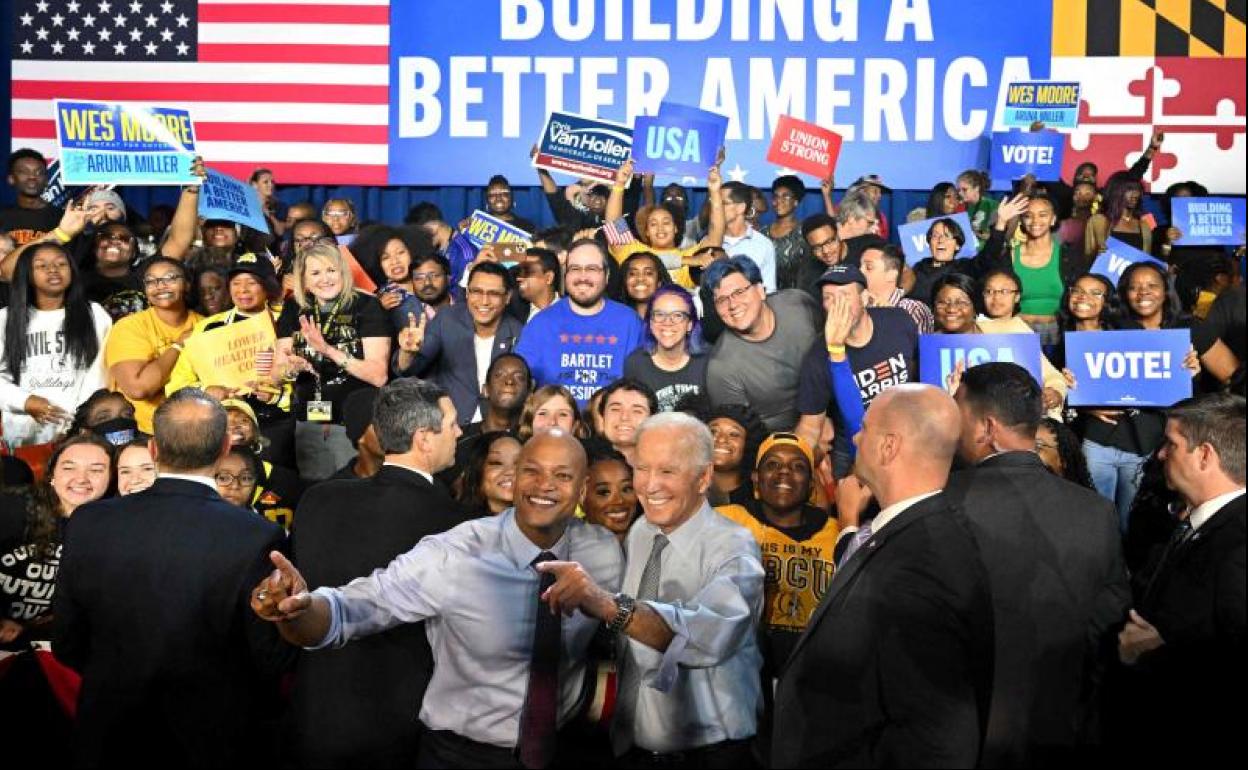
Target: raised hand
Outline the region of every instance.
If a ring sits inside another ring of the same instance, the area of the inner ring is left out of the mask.
[[[593,579],[578,562],[547,561],[538,564],[534,567],[541,573],[554,573],[556,582],[540,597],[549,604],[552,613],[562,612],[566,615],[570,615],[579,608],[586,614],[604,620],[610,620],[614,605],[612,598],[608,593],[597,585]]]
[[[300,316],[300,330],[309,348],[323,356],[327,353],[329,346],[325,340],[321,331],[314,321],[306,316]]]
[[[615,180],[614,185],[622,187],[626,187],[630,184],[634,171],[634,161],[629,157],[617,170],[615,174]]]
[[[408,325],[398,332],[398,342],[401,351],[414,354],[419,352],[423,343],[427,321],[426,317],[423,313],[419,314],[408,312]]]
[[[849,303],[845,298],[838,294],[833,297],[831,306],[828,311],[824,330],[826,346],[844,346],[853,325],[853,321]]]
[[[33,395],[26,398],[23,409],[25,413],[41,425],[59,422],[67,422],[71,419],[71,415],[63,409],[41,396]]]
[[[996,225],[996,229],[1004,231],[1009,222],[1021,215],[1026,209],[1030,201],[1028,196],[1020,193],[1019,195],[1005,198],[1001,203],[997,211]]]
[[[707,181],[708,194],[714,195],[717,199],[718,193],[722,188],[723,183],[721,170],[719,164],[713,166],[708,170]]]
[[[75,237],[83,231],[87,222],[88,215],[84,199],[80,198],[71,202],[66,207],[63,215],[57,227],[68,236]]]
[[[290,561],[278,551],[271,551],[270,558],[275,567],[274,571],[257,585],[251,593],[250,606],[261,619],[272,622],[284,622],[293,620],[303,614],[312,604],[306,581]]]

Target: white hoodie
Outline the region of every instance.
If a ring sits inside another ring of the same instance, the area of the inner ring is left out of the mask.
[[[14,383],[7,369],[7,355],[0,353],[0,407],[3,411],[1,440],[11,447],[49,442],[68,425],[53,424],[41,425],[25,414],[25,401],[32,395],[41,396],[71,414],[95,391],[105,386],[106,380],[103,368],[105,339],[112,325],[111,318],[98,303],[90,303],[99,349],[96,359],[84,369],[74,368],[74,362],[65,350],[63,332],[65,313],[63,309],[50,311],[34,310],[27,328],[27,354],[19,383]],[[8,311],[0,308],[0,331],[5,327]]]

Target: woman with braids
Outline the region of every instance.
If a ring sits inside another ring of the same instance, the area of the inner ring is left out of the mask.
[[[77,407],[106,382],[102,359],[105,338],[113,323],[102,307],[85,299],[85,285],[69,252],[59,244],[43,243],[24,251],[16,262],[8,307],[0,310],[0,322],[4,329],[4,349],[0,354],[0,407],[3,411],[3,439],[10,447],[47,443],[63,431]]]

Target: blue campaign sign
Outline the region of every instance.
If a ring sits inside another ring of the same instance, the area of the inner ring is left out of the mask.
[[[977,244],[969,217],[966,212],[959,212],[945,217],[937,217],[900,225],[898,229],[898,237],[906,258],[907,264],[912,266],[932,255],[926,237],[927,233],[932,224],[941,219],[952,219],[959,225],[966,240],[955,257],[961,259],[974,257],[977,253]]]
[[[1172,218],[1171,225],[1180,230],[1183,237],[1173,243],[1179,246],[1237,246],[1245,243],[1246,212],[1245,198],[1207,197],[1175,197],[1171,199]]]
[[[638,117],[658,115],[663,102],[693,106],[727,116],[725,177],[767,188],[776,173],[766,157],[775,124],[783,114],[833,130],[845,140],[836,176],[848,179],[878,173],[895,189],[927,189],[933,181],[984,165],[979,138],[991,131],[1006,84],[1050,78],[1053,4],[1021,0],[948,0],[876,2],[681,0],[677,2],[546,2],[542,0],[456,0],[448,29],[448,5],[435,2],[390,2],[389,183],[399,185],[482,185],[492,174],[506,174],[514,183],[533,178],[528,152],[551,111],[633,125]],[[409,30],[445,30],[435,35],[398,34]],[[1001,24],[1000,19],[1027,19],[1026,24]]]
[[[207,172],[208,176],[203,182],[199,196],[198,214],[205,219],[224,220],[240,224],[264,233],[271,232],[257,191],[248,184],[209,168]]]
[[[714,163],[727,123],[727,119],[700,111],[701,115],[692,115],[684,109],[668,109],[674,106],[664,104],[657,117],[638,117],[634,126],[635,144],[633,154],[636,172],[695,177],[702,180]]]
[[[919,337],[919,359],[920,378],[922,382],[944,388],[947,377],[961,361],[966,368],[989,362],[1012,362],[1027,369],[1037,381],[1042,383],[1041,348],[1038,334],[924,334]]]
[[[137,184],[150,185],[198,184],[199,178],[190,172],[195,153],[195,136],[194,127],[188,111],[170,107],[150,107],[132,104],[55,100],[57,141],[63,184],[69,185]]]
[[[1023,82],[1010,84],[1007,90],[1003,116],[1004,124],[1011,128],[1028,128],[1034,121],[1041,121],[1051,128],[1076,128],[1078,119],[1080,98],[1080,83]]]
[[[1191,347],[1190,329],[1153,331],[1132,330],[1085,332],[1066,332],[1065,337],[1066,363],[1077,383],[1068,393],[1067,403],[1072,406],[1167,407],[1192,395],[1192,376],[1182,365]]]
[[[465,234],[470,241],[478,248],[488,244],[501,243],[531,243],[531,234],[504,221],[492,216],[481,210],[474,210],[469,220]]]
[[[632,145],[633,130],[628,127],[613,122],[590,119],[568,113],[554,112],[549,116],[538,144],[538,151],[533,160],[534,167],[610,182],[614,182],[616,170],[629,158]]]
[[[1115,285],[1129,266],[1137,262],[1144,261],[1155,263],[1165,270],[1165,263],[1140,250],[1133,247],[1113,237],[1108,237],[1106,243],[1106,251],[1101,253],[1092,265],[1090,272],[1106,277]]]
[[[1031,173],[1039,181],[1054,181],[1060,179],[1065,135],[1052,131],[1022,131],[1000,132],[993,134],[991,153],[991,179],[999,181],[1009,181]]]
[[[64,208],[69,199],[68,190],[64,183],[61,171],[61,165],[59,160],[53,160],[48,166],[48,179],[47,186],[40,197],[51,206],[58,208]]]

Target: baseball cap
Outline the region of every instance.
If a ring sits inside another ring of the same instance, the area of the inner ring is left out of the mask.
[[[91,192],[86,199],[86,203],[88,206],[94,203],[110,203],[116,207],[121,213],[121,222],[126,221],[126,207],[120,195],[114,191],[109,189],[98,189]]]
[[[771,448],[782,445],[793,446],[799,449],[809,462],[813,470],[815,464],[813,450],[805,439],[793,433],[783,432],[770,434],[759,446],[755,468],[760,466],[766,454]]]
[[[267,257],[257,255],[251,251],[235,256],[230,266],[228,273],[230,277],[243,273],[248,273],[253,275],[263,283],[277,282],[276,272],[271,261]]]
[[[841,263],[829,267],[817,281],[817,286],[830,285],[845,285],[858,282],[864,289],[867,285],[867,280],[859,268],[851,264]]]

